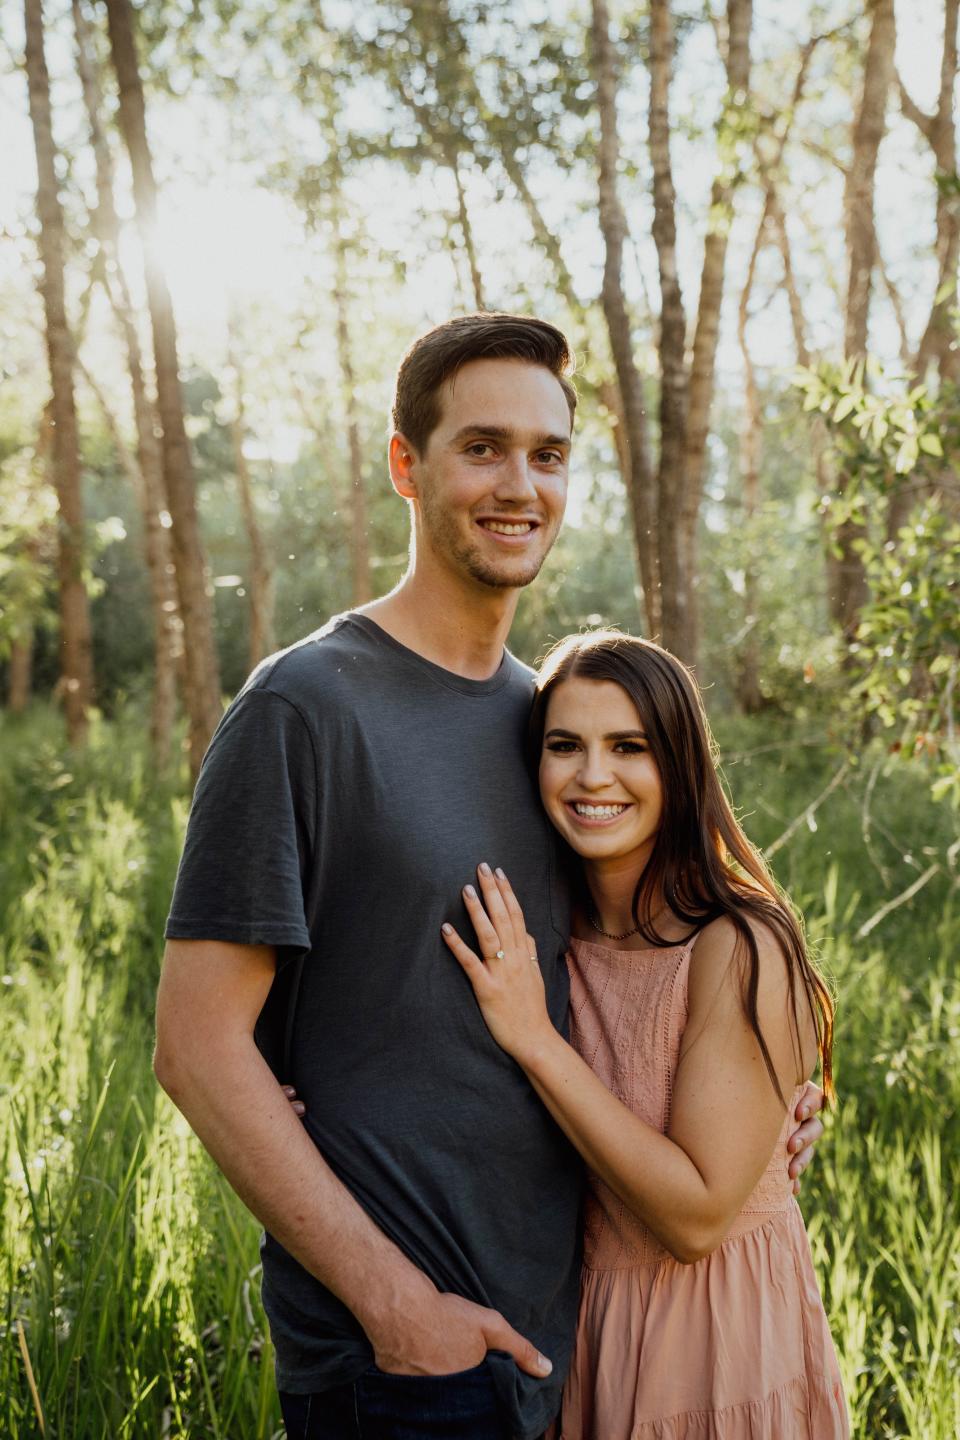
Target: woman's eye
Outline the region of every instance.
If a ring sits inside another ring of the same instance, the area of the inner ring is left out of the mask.
[[[632,754],[641,754],[646,752],[648,747],[645,743],[633,741],[623,741],[618,743],[616,748],[623,753]]]
[[[575,747],[574,742],[555,740],[547,743],[546,748],[549,752],[562,754],[572,752]]]

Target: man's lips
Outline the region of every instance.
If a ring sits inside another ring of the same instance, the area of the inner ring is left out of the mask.
[[[477,517],[475,523],[488,535],[494,538],[497,542],[511,546],[522,545],[532,537],[540,527],[540,522],[530,517],[492,517]]]

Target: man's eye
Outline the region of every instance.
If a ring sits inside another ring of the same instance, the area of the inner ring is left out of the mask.
[[[491,446],[485,442],[475,442],[468,447],[467,453],[478,455],[482,452],[488,452],[491,450]]]
[[[536,458],[538,464],[558,464],[562,463],[563,457],[560,452],[552,451],[541,451]]]

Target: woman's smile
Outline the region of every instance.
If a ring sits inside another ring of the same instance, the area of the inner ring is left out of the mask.
[[[569,810],[575,823],[591,828],[608,827],[620,819],[631,806],[628,802],[607,802],[602,804],[592,801],[568,800],[563,802]]]

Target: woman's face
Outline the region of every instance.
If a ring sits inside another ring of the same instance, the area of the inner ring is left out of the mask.
[[[539,775],[541,797],[549,818],[574,850],[587,861],[636,860],[638,872],[647,864],[661,820],[663,801],[659,771],[651,755],[636,706],[625,691],[613,681],[573,677],[558,684],[548,699]]]

